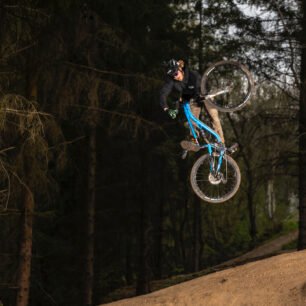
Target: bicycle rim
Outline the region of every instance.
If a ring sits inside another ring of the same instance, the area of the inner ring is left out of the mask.
[[[195,163],[191,171],[190,179],[192,188],[197,195],[203,200],[212,203],[220,203],[224,202],[228,200],[235,195],[238,190],[241,180],[241,176],[239,168],[236,162],[228,155],[224,155],[220,170],[217,176],[212,174],[211,169],[213,168],[217,168],[219,156],[210,156],[209,154],[205,154],[198,159]]]
[[[207,69],[204,73],[201,82],[201,91],[202,95],[214,94],[223,90],[228,90],[228,92],[215,96],[213,99],[206,99],[219,110],[225,112],[229,112],[241,109],[250,101],[254,88],[254,82],[250,73],[246,67],[237,62],[231,61],[222,61],[216,63]]]

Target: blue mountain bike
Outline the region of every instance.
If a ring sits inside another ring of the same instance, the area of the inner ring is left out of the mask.
[[[190,178],[191,185],[195,193],[203,200],[212,203],[221,203],[227,201],[235,195],[239,188],[241,180],[241,175],[240,170],[237,164],[229,154],[233,152],[235,148],[226,148],[222,142],[219,135],[207,125],[193,116],[190,110],[190,101],[183,102],[183,109],[191,131],[197,143],[193,143],[188,141],[182,141],[181,145],[185,150],[199,151],[205,149],[209,151],[197,159],[192,168]],[[231,61],[222,61],[216,63],[207,69],[204,73],[201,82],[201,93],[203,98],[219,110],[225,112],[232,112],[243,108],[249,102],[254,90],[254,82],[252,76],[246,67],[237,62]],[[199,133],[195,132],[192,122],[193,121],[198,128]]]

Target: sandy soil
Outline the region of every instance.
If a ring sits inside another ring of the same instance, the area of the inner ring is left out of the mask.
[[[135,306],[150,305],[161,305],[178,306],[183,305],[190,306],[203,305],[207,306],[214,305],[220,306],[239,305],[249,306],[250,305],[273,305],[302,306],[306,306],[306,250],[302,251],[283,254],[221,271],[211,274],[145,295],[119,301],[105,305]]]

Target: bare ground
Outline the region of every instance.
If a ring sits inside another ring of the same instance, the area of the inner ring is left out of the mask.
[[[272,257],[214,273],[164,289],[145,295],[118,301],[107,305],[133,306],[152,305],[165,305],[169,306],[192,305],[216,305],[220,306],[239,305],[273,305],[302,306],[306,306],[306,250],[303,251],[293,252]]]
[[[167,288],[145,295],[127,299],[104,305],[129,305],[133,306],[148,305],[179,305],[208,305],[271,305],[306,306],[306,250],[298,252],[292,252],[252,262],[239,266],[220,271],[207,275]],[[263,245],[256,249],[239,257],[219,265],[219,268],[226,267],[272,254],[280,250],[281,246],[297,238],[297,232],[293,232]]]

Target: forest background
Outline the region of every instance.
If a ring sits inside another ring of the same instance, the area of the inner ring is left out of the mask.
[[[1,26],[0,31],[0,186],[0,305],[94,305],[105,302],[111,291],[135,283],[135,295],[150,292],[150,281],[201,270],[246,252],[262,242],[300,227],[300,236],[294,247],[306,248],[306,163],[306,52],[306,3],[301,0],[266,1],[254,0],[204,0],[200,1],[150,0],[111,1],[107,0],[78,1],[62,0],[0,1]],[[255,78],[256,92],[250,105],[235,114],[220,114],[227,144],[238,142],[240,148],[234,157],[242,171],[242,183],[236,196],[225,204],[213,205],[200,201],[190,189],[189,173],[197,154],[190,154],[186,160],[181,160],[179,143],[188,133],[181,115],[178,120],[171,120],[158,104],[158,91],[166,77],[161,62],[170,58],[183,59],[201,73],[211,64],[222,59],[236,60],[247,66]]]

